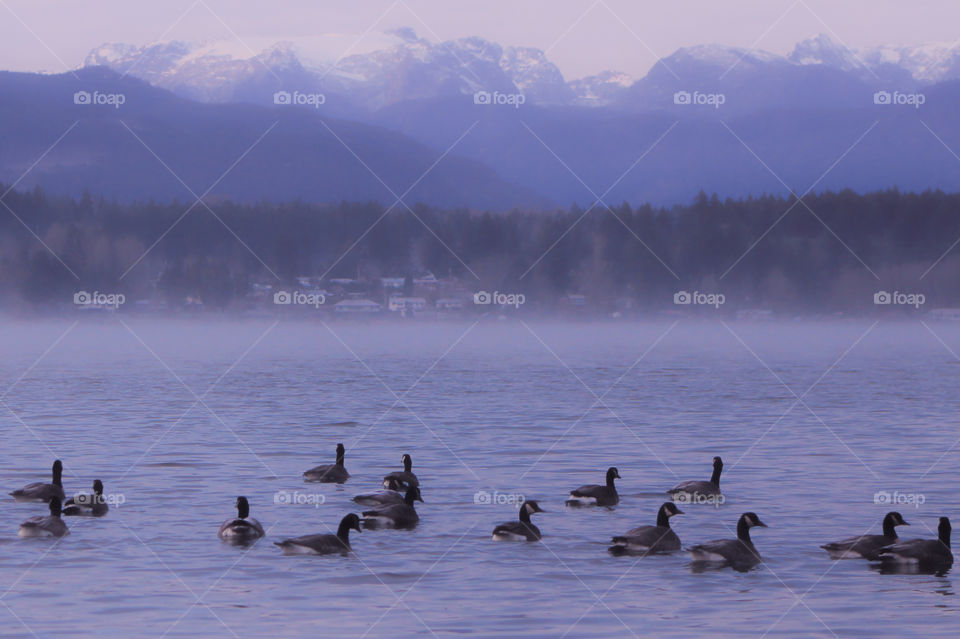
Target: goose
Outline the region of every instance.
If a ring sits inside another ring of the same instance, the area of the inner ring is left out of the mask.
[[[109,507],[103,496],[103,483],[98,479],[93,481],[93,494],[82,494],[67,499],[63,506],[62,514],[66,516],[85,516],[100,517],[107,514]]]
[[[746,512],[740,518],[737,525],[737,539],[712,541],[694,546],[689,549],[694,562],[717,563],[731,566],[737,570],[746,570],[763,561],[750,538],[750,528],[755,527],[767,527],[754,512]]]
[[[315,554],[319,555],[334,554],[346,555],[351,549],[349,538],[350,529],[361,533],[360,519],[355,513],[350,513],[342,518],[336,534],[319,534],[303,536],[274,543],[283,550],[284,554]]]
[[[610,467],[606,474],[606,485],[584,485],[570,492],[570,498],[565,503],[569,506],[585,506],[589,505],[604,506],[615,506],[619,501],[619,496],[614,484],[614,479],[620,479],[621,477],[616,467]]]
[[[411,529],[417,525],[419,518],[414,507],[414,501],[423,501],[419,488],[416,486],[412,486],[407,489],[403,503],[384,506],[363,512],[363,526],[371,529],[382,528]]]
[[[387,490],[374,493],[367,493],[354,496],[351,500],[360,505],[375,507],[403,503],[404,499],[404,493],[399,492],[401,489],[401,482],[391,477],[388,482],[385,478],[384,484]]]
[[[256,519],[249,517],[249,504],[246,496],[238,496],[236,502],[237,518],[225,520],[217,533],[220,539],[237,543],[246,543],[263,537],[265,533],[262,526]]]
[[[404,469],[403,471],[397,471],[390,473],[383,478],[383,488],[390,488],[390,485],[398,483],[400,484],[399,488],[394,490],[405,489],[411,486],[418,486],[419,482],[417,476],[411,471],[412,467],[412,457],[408,454],[404,454],[401,459]]]
[[[658,510],[656,525],[641,526],[630,530],[622,536],[617,536],[612,538],[613,545],[608,549],[613,555],[635,554],[643,556],[649,554],[670,552],[680,550],[682,546],[679,538],[670,526],[670,518],[683,512],[672,502],[664,502]]]
[[[62,474],[63,464],[59,459],[53,463],[52,472],[52,483],[35,482],[27,485],[22,488],[9,493],[17,502],[50,502],[51,498],[56,497],[62,502],[65,498],[65,494],[62,486]]]
[[[701,500],[705,497],[716,496],[721,495],[721,491],[719,486],[723,465],[722,459],[718,456],[713,457],[713,472],[710,481],[694,480],[686,481],[679,484],[667,491],[667,493],[673,496],[676,501],[687,502],[691,502]]]
[[[19,527],[18,536],[24,538],[47,537],[62,537],[70,532],[68,528],[61,518],[61,502],[59,498],[55,496],[50,498],[49,507],[50,514],[46,516],[38,516],[32,517],[23,522]]]
[[[541,509],[536,501],[530,500],[522,503],[519,510],[519,520],[502,523],[494,528],[492,537],[493,541],[539,541],[542,537],[540,530],[530,520],[531,514],[546,512]]]
[[[938,529],[938,539],[913,539],[892,544],[881,549],[878,553],[881,560],[886,563],[896,563],[917,564],[922,567],[931,566],[950,566],[953,562],[953,557],[950,545],[951,525],[948,517],[940,517]]]
[[[891,511],[884,516],[883,523],[883,534],[877,535],[864,535],[822,545],[821,547],[828,552],[832,559],[847,559],[864,558],[872,560],[879,559],[878,551],[897,542],[899,538],[894,527],[902,525],[909,525],[899,512]]]
[[[303,475],[308,482],[332,483],[344,483],[350,476],[344,466],[344,461],[345,449],[343,443],[338,443],[336,449],[336,460],[335,464],[318,466],[304,472]]]

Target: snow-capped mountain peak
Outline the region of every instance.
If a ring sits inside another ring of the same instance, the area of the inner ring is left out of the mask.
[[[820,34],[797,44],[787,59],[796,64],[805,65],[820,64],[846,71],[851,71],[863,68],[865,65],[856,52],[836,41],[827,34]]]

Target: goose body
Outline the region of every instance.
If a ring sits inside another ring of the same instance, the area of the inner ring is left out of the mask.
[[[610,467],[606,474],[606,485],[584,485],[570,492],[569,498],[565,503],[569,506],[615,506],[619,501],[619,496],[615,486],[614,480],[621,478],[616,467]]]
[[[879,551],[883,548],[896,543],[898,539],[895,527],[902,525],[909,525],[902,517],[899,512],[891,511],[883,519],[883,534],[877,535],[864,535],[822,545],[821,547],[828,552],[832,559],[848,559],[863,558],[873,560],[879,559]]]
[[[544,512],[535,501],[530,500],[521,504],[518,521],[505,522],[495,527],[492,537],[493,541],[539,541],[542,537],[540,530],[532,523],[530,518],[533,513]]]
[[[689,549],[694,562],[716,563],[726,566],[730,566],[737,570],[746,570],[760,563],[762,560],[750,537],[750,529],[757,526],[762,527],[766,526],[755,513],[747,512],[742,515],[738,522],[736,539],[712,541],[694,546]]]
[[[946,567],[952,565],[953,559],[951,548],[951,525],[947,517],[941,517],[939,522],[937,539],[913,539],[896,543],[885,547],[877,552],[882,562],[888,563],[915,564],[921,567]]]
[[[62,503],[65,498],[65,494],[62,485],[62,464],[61,460],[56,460],[53,465],[52,470],[52,483],[37,482],[29,484],[19,489],[13,491],[9,493],[17,502],[40,502],[49,503],[54,496]]]
[[[693,480],[682,482],[667,491],[676,501],[689,502],[697,501],[700,498],[722,495],[719,484],[723,466],[722,459],[718,456],[713,458],[713,472],[710,481],[697,480]]]
[[[38,516],[32,517],[20,524],[18,536],[22,538],[53,537],[62,537],[70,533],[68,528],[62,520],[60,515],[61,509],[61,503],[58,497],[52,497],[49,503],[50,514],[46,516]]]
[[[336,462],[333,464],[317,466],[303,473],[305,480],[309,482],[328,483],[344,483],[350,476],[345,468],[344,463],[345,449],[342,443],[338,443],[336,450]]]
[[[103,496],[103,483],[98,479],[93,482],[93,494],[77,495],[66,500],[63,505],[62,515],[67,516],[81,516],[100,517],[107,514],[109,507]]]
[[[360,519],[356,514],[350,513],[341,520],[336,534],[319,534],[303,536],[273,543],[283,550],[284,554],[308,554],[319,555],[338,554],[345,555],[351,551],[349,536],[350,529],[361,533]]]
[[[658,510],[656,525],[641,526],[630,530],[622,536],[617,536],[612,538],[613,545],[608,550],[615,555],[631,554],[643,556],[649,554],[673,552],[681,549],[682,545],[679,538],[670,526],[670,518],[683,513],[673,502],[665,502]]]
[[[400,492],[395,488],[374,493],[359,494],[353,497],[352,501],[363,506],[376,507],[404,503],[404,494]],[[391,486],[396,485],[391,482]]]
[[[245,543],[262,538],[265,534],[263,527],[256,519],[249,517],[249,504],[247,498],[242,496],[237,498],[236,505],[238,512],[237,518],[225,520],[218,531],[218,537],[223,540],[238,543]]]
[[[402,455],[402,462],[404,467],[404,471],[397,471],[390,473],[383,478],[383,487],[388,489],[399,490],[404,490],[411,486],[419,486],[419,481],[416,475],[412,471],[412,459],[409,454]]]
[[[423,501],[418,487],[412,486],[407,489],[403,502],[398,504],[386,505],[363,512],[362,522],[364,527],[372,529],[381,528],[411,529],[417,525],[419,517],[414,507],[414,501]]]

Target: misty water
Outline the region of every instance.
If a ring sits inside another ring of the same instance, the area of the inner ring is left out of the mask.
[[[59,541],[18,539],[18,522],[45,511],[44,505],[0,500],[0,636],[11,636],[322,636],[698,637],[713,632],[770,637],[955,637],[960,619],[953,574],[886,574],[865,561],[832,561],[818,544],[862,533],[877,533],[888,504],[874,503],[877,492],[903,499],[904,537],[934,537],[938,516],[957,517],[959,325],[946,323],[850,321],[774,323],[672,322],[575,324],[503,321],[433,324],[151,320],[119,317],[5,322],[0,338],[3,442],[0,464],[1,493],[48,477],[53,458],[63,459],[66,494],[87,491],[95,477],[120,501],[104,519],[67,519],[71,534]],[[648,558],[612,557],[606,551],[611,536],[653,521],[666,489],[683,479],[708,479],[713,455],[724,457],[724,505],[688,505],[672,524],[685,545],[733,536],[738,515],[752,509],[770,526],[752,535],[766,562],[750,572],[693,571],[686,553]],[[401,453],[410,453],[423,487],[417,530],[353,533],[350,557],[283,556],[271,541],[333,530],[357,493],[378,490],[381,476],[399,468]],[[534,516],[544,535],[542,543],[493,543],[493,525],[516,517],[516,505],[483,501],[535,498],[548,513]],[[268,537],[247,549],[224,544],[217,539],[219,523],[235,514],[235,496],[246,494]],[[615,509],[565,509],[569,489],[602,481],[607,466],[619,467],[621,502]],[[302,471],[333,459],[336,442],[344,442],[350,480],[343,486],[304,484]],[[298,491],[305,504],[276,503],[281,491]]]

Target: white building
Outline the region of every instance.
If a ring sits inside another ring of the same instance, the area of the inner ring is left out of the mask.
[[[389,298],[388,307],[389,311],[394,312],[408,312],[412,311],[417,312],[424,310],[426,307],[426,302],[425,298],[419,297],[408,297],[394,296]]]
[[[351,314],[370,314],[379,312],[382,308],[380,304],[367,299],[350,299],[339,302],[333,306],[336,313]]]

